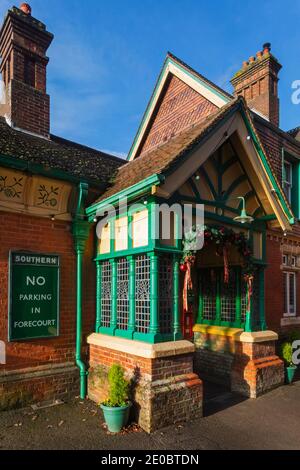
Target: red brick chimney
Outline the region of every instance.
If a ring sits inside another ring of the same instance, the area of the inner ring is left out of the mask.
[[[256,55],[249,58],[249,61],[245,61],[241,70],[237,72],[231,81],[234,88],[235,95],[242,95],[245,99],[249,107],[257,111],[266,117],[274,125],[279,126],[279,120],[278,73],[282,67],[275,57],[271,53],[271,43],[266,43],[263,47],[263,51],[259,51]]]
[[[5,87],[6,104],[0,106],[0,115],[5,116],[7,120],[13,127],[45,137],[49,137],[50,129],[50,98],[46,91],[46,68],[49,60],[46,53],[53,39],[53,35],[47,31],[45,25],[31,16],[31,6],[24,3],[18,8],[14,7],[8,11],[0,32],[0,53],[2,59],[0,69]]]

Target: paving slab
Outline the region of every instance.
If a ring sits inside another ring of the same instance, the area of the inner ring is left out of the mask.
[[[149,435],[140,430],[117,435],[109,435],[103,427],[102,413],[96,405],[89,401],[82,401],[78,398],[59,406],[37,410],[30,408],[0,413],[0,450],[54,449],[61,450],[203,450],[246,449],[272,449],[276,450],[289,449],[300,450],[300,381],[292,385],[279,388],[255,400],[246,400],[223,389],[211,386],[206,396],[204,409],[205,418],[184,424],[174,425]]]

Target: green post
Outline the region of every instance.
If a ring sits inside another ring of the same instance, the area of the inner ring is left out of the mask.
[[[221,324],[221,307],[222,309],[221,300],[221,287],[222,277],[221,279],[222,273],[221,275],[218,271],[216,274],[216,324],[219,325]]]
[[[253,298],[251,298],[250,303],[250,309],[246,311],[246,317],[245,328],[245,332],[252,332],[253,330]],[[248,298],[249,292],[248,285],[247,288],[247,300]]]
[[[117,262],[115,259],[111,261],[112,269],[112,290],[111,311],[111,328],[114,332],[117,328],[117,298],[118,294],[117,285]]]
[[[158,314],[159,316],[158,289],[158,257],[156,253],[151,253],[150,258],[151,267],[150,272],[150,333],[154,336],[159,333],[159,321]]]
[[[173,290],[174,296],[173,305],[174,317],[173,321],[174,341],[178,340],[182,338],[180,318],[179,297],[179,262],[178,255],[174,254],[173,257]]]
[[[265,270],[262,266],[259,270],[259,311],[260,329],[261,331],[265,331],[267,330],[267,326],[265,316]]]
[[[132,255],[129,259],[129,314],[128,329],[128,333],[132,335],[132,339],[133,338],[133,334],[135,330],[135,259]]]
[[[197,324],[201,324],[203,320],[203,289],[201,280],[199,280],[199,301],[198,310],[197,321],[196,319]]]
[[[242,312],[241,293],[241,277],[242,275],[241,270],[239,267],[236,271],[236,326],[239,327],[240,327],[241,323]]]
[[[95,329],[96,333],[99,333],[101,325],[101,263],[97,260],[96,267],[96,327]]]

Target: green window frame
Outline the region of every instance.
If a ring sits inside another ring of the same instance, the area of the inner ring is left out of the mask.
[[[199,303],[197,323],[202,324],[240,328],[245,328],[247,309],[247,288],[246,283],[243,278],[240,266],[230,267],[230,278],[228,286],[224,282],[224,267],[211,267],[200,270],[199,275]]]
[[[182,339],[180,324],[179,291],[179,254],[152,251],[102,260],[97,260],[97,275],[96,332],[105,334],[154,343],[178,340]],[[161,288],[160,283],[169,284],[170,288],[160,298]],[[168,258],[168,266],[165,265]]]
[[[289,203],[296,218],[300,219],[300,187],[299,189],[300,181],[300,159],[294,155],[284,149],[282,151],[282,186]]]

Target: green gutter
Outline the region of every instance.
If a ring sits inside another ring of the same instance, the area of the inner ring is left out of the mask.
[[[165,179],[163,175],[158,174],[154,174],[140,182],[121,191],[93,205],[86,209],[86,214],[91,222],[98,212],[104,212],[108,206],[114,206],[119,205],[121,200],[127,198],[128,202],[143,194],[149,191],[153,186],[157,186],[162,183]]]
[[[271,169],[269,165],[266,157],[262,149],[250,122],[242,106],[241,107],[241,113],[247,128],[252,138],[255,147],[267,172],[269,178],[275,190],[279,200],[284,212],[287,217],[290,224],[292,225],[295,223],[295,219],[286,202],[284,198],[281,190],[278,185]]]
[[[72,233],[73,233],[76,256],[77,274],[76,305],[76,364],[80,371],[80,395],[81,399],[85,399],[87,394],[87,368],[82,359],[81,353],[82,345],[82,276],[83,258],[87,240],[89,236],[90,226],[87,220],[85,220],[84,213],[84,205],[88,192],[88,185],[85,183],[79,183],[79,189],[78,202],[76,212],[73,221]]]
[[[28,172],[30,174],[35,174],[50,178],[57,179],[69,182],[74,184],[78,184],[81,182],[92,185],[93,187],[97,187],[99,190],[104,189],[103,183],[93,179],[83,178],[79,176],[70,175],[69,173],[62,170],[49,167],[39,164],[30,162],[14,157],[0,154],[0,166],[24,172]]]

